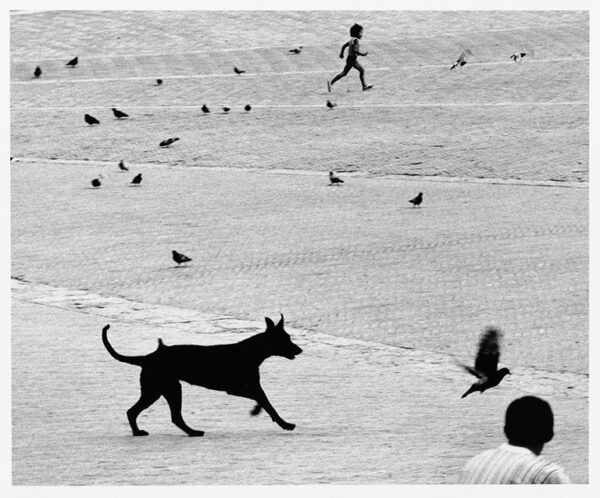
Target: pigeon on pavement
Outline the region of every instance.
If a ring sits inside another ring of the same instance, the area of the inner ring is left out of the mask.
[[[423,198],[423,196],[422,192],[418,192],[420,193],[414,198],[408,201],[413,204],[413,207],[419,206],[422,202]]]
[[[99,124],[100,124],[100,121],[94,117],[88,114],[85,114],[84,117],[85,122],[90,125]]]
[[[345,183],[344,182],[344,181],[333,173],[333,172],[330,171],[329,173],[330,185],[339,184]]]
[[[173,138],[169,138],[162,141],[159,144],[160,147],[168,147],[173,143],[179,140],[181,140],[177,137]]]
[[[192,261],[192,259],[183,254],[176,251],[177,250],[172,250],[172,257],[175,262],[179,265],[186,262]]]
[[[521,59],[527,55],[527,53],[523,52],[519,52],[511,55],[510,58],[511,59],[515,62],[521,62]]]
[[[116,118],[118,119],[127,118],[128,116],[129,115],[115,108],[112,108],[113,113]]]
[[[467,55],[472,55],[471,51],[467,49],[467,50],[463,51],[455,63],[451,66],[450,70],[452,70],[458,66],[460,67],[464,66],[467,62],[468,61],[466,59]]]

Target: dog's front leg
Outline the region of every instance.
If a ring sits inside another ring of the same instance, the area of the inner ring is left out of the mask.
[[[287,430],[294,430],[295,424],[288,423],[283,419],[280,416],[271,404],[268,399],[264,391],[259,384],[254,391],[254,398],[257,403],[263,408],[264,408],[274,422],[278,424],[282,429]]]

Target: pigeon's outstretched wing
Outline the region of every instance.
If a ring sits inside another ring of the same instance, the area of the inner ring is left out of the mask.
[[[496,373],[500,354],[499,345],[499,341],[502,335],[501,331],[492,327],[488,327],[482,334],[479,344],[478,352],[475,362],[475,370],[483,374],[488,377],[493,374]]]
[[[457,361],[457,364],[471,374],[476,377],[480,379],[484,377],[484,375],[480,372],[476,370],[476,369],[465,364],[461,363]]]
[[[465,49],[460,55],[456,61],[452,66],[451,69],[452,69],[458,66],[462,66],[466,64],[467,62],[466,58],[472,56],[472,52],[468,49]]]

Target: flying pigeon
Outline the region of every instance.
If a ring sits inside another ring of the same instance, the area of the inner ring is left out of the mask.
[[[300,54],[303,47],[304,46],[299,46],[298,48],[290,49],[289,52],[292,53],[296,54]]]
[[[248,104],[244,107],[245,111],[249,112],[252,108],[250,104]]]
[[[210,109],[205,105],[207,104],[203,104],[203,106],[201,108],[204,114],[205,113],[209,113],[210,111]]]
[[[478,391],[482,393],[486,390],[499,384],[506,374],[510,374],[509,369],[505,368],[497,369],[500,354],[499,349],[499,340],[503,334],[497,329],[489,326],[482,334],[480,340],[474,368],[463,364],[460,365],[467,371],[479,379],[460,397],[464,398],[471,393]]]
[[[169,138],[162,141],[159,144],[160,147],[168,147],[173,143],[179,140],[181,140],[177,137],[173,138]]]
[[[124,171],[128,171],[130,169],[126,167],[123,160],[120,160],[119,164],[118,165],[120,169],[120,170]]]
[[[326,104],[329,109],[332,109],[338,105],[335,103],[333,103],[330,101],[328,99]]]
[[[163,81],[162,79],[156,79],[156,85],[154,86],[158,86],[162,85]]]
[[[135,185],[139,185],[141,183],[142,179],[142,174],[140,173],[134,177],[131,182],[131,184]]]
[[[128,116],[129,115],[115,108],[112,108],[113,113],[116,118],[118,119],[127,118]]]
[[[39,78],[41,76],[42,72],[42,71],[40,67],[41,66],[37,66],[34,71],[34,78]]]
[[[234,67],[234,72],[239,75],[240,74],[242,74],[246,72],[245,70],[241,70],[236,67]]]
[[[466,59],[467,55],[472,55],[471,51],[467,49],[467,50],[463,51],[460,56],[455,63],[451,66],[450,70],[452,70],[456,67],[458,66],[462,67],[463,66],[467,63]]]
[[[333,172],[330,171],[329,173],[330,185],[339,184],[345,183],[344,182],[344,181],[333,173]]]
[[[73,67],[75,67],[78,63],[78,57],[75,57],[67,63],[66,62],[66,66]]]
[[[523,52],[519,52],[511,55],[510,58],[511,59],[515,62],[521,62],[521,59],[527,55],[527,53]]]
[[[228,107],[223,107],[222,109],[224,113],[228,113],[230,110],[230,108]]]
[[[186,262],[192,261],[192,259],[183,254],[176,251],[177,250],[172,250],[172,257],[175,262],[179,265]]]
[[[414,198],[408,201],[413,204],[413,207],[419,206],[422,202],[423,198],[423,196],[422,192],[418,192],[420,193]]]
[[[84,117],[85,122],[89,124],[89,125],[100,124],[100,121],[94,117],[88,114],[85,114]]]

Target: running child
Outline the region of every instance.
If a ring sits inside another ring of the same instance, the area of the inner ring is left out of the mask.
[[[344,52],[347,46],[348,48],[348,55],[346,60],[346,64],[342,72],[335,76],[332,80],[327,82],[328,91],[331,92],[331,88],[335,82],[347,75],[351,68],[355,68],[359,71],[359,75],[363,91],[371,89],[373,85],[366,85],[364,77],[364,69],[361,64],[357,61],[357,56],[367,56],[368,52],[361,53],[359,47],[359,41],[362,37],[363,27],[358,24],[354,24],[350,29],[351,39],[343,45],[341,49],[340,58],[344,59]]]

